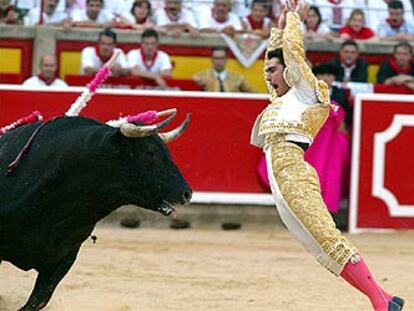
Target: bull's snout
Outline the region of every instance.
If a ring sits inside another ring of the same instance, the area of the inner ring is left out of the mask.
[[[184,204],[188,204],[190,201],[192,197],[192,190],[190,188],[186,188],[183,192],[181,197],[182,201],[181,203]]]

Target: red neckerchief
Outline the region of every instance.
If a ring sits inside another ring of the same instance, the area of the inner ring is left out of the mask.
[[[250,24],[252,29],[254,30],[259,29],[263,29],[264,27],[264,19],[260,20],[261,21],[256,21],[252,18],[251,14],[247,16],[247,20],[248,20]]]
[[[175,22],[177,22],[181,17],[181,12],[179,12],[177,16],[172,15],[169,11],[170,10],[168,10],[164,8],[166,14],[170,21]]]
[[[104,64],[112,57],[113,53],[110,53],[112,54],[106,57],[102,56],[99,51],[99,46],[95,46],[95,51],[96,55],[100,60],[102,64]]]
[[[397,30],[403,25],[404,21],[404,18],[401,22],[401,23],[395,26],[391,24],[391,22],[389,18],[387,18],[386,21],[390,26],[392,29]]]
[[[143,63],[147,70],[150,71],[150,70],[153,66],[158,55],[158,51],[155,52],[151,58],[152,59],[148,59],[145,53],[142,52],[142,50],[140,50],[141,55]]]
[[[339,5],[343,0],[328,0],[329,2],[335,5]]]
[[[43,81],[47,86],[49,86],[58,78],[55,76],[50,80],[46,80],[46,79],[42,74],[38,74],[37,76],[39,80]]]
[[[403,67],[400,67],[395,58],[392,58],[390,61],[390,65],[393,70],[399,74],[409,74],[411,71],[412,67],[411,63]]]
[[[228,15],[226,19],[222,19],[222,20],[217,18],[216,14],[215,13],[213,8],[211,12],[212,14],[212,18],[218,22],[219,23],[224,23],[228,21],[229,17]]]
[[[136,24],[138,24],[142,25],[146,23],[148,18],[149,17],[146,17],[141,20],[139,20],[135,17]]]

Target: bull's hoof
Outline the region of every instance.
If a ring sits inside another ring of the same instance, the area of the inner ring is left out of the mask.
[[[140,225],[140,220],[138,218],[134,218],[132,217],[130,218],[124,218],[120,223],[121,227],[132,229],[134,228],[138,228]]]
[[[226,222],[222,223],[222,226],[221,226],[223,230],[237,230],[241,228],[241,223],[231,222]]]
[[[175,229],[186,229],[191,227],[191,226],[190,222],[186,220],[174,219],[170,221],[170,228]]]

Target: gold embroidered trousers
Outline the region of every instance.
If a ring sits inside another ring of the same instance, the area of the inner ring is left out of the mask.
[[[317,173],[313,167],[304,160],[304,151],[294,143],[285,141],[283,134],[267,134],[265,150],[269,177],[273,194],[279,214],[290,232],[303,244],[305,248],[315,256],[320,263],[333,273],[338,276],[347,262],[351,259],[358,260],[357,250],[339,231],[327,209],[320,192],[320,186]]]

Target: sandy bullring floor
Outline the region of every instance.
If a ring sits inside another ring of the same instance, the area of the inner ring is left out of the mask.
[[[179,231],[162,228],[121,229],[115,224],[105,224],[97,227],[95,233],[98,237],[97,244],[93,245],[91,239],[85,243],[73,268],[60,285],[46,310],[81,310],[202,311],[206,310],[255,311],[281,310],[355,311],[371,310],[368,300],[341,280],[323,270],[281,226],[246,226],[240,231],[223,231],[217,228],[195,228]],[[414,231],[386,234],[363,234],[351,237],[357,245],[363,251],[374,273],[384,286],[409,300],[406,310],[414,310]],[[23,272],[4,262],[0,267],[0,311],[14,311],[26,301],[33,284],[35,272]]]

